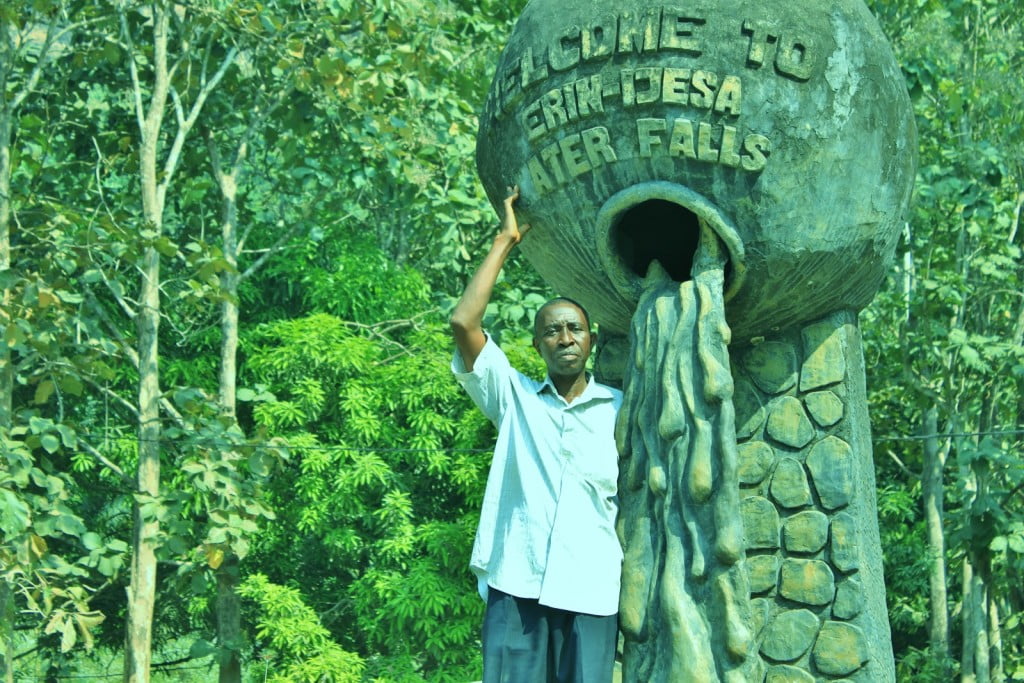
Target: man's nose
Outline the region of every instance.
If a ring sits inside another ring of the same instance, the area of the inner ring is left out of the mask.
[[[558,336],[558,340],[559,344],[564,345],[570,345],[575,342],[575,338],[567,327],[562,327],[559,332]]]

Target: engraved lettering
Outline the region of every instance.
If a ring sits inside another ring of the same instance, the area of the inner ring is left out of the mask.
[[[633,106],[636,100],[636,96],[634,84],[634,73],[632,69],[625,68],[620,71],[620,80],[623,106],[628,107]]]
[[[534,84],[547,78],[549,74],[547,65],[544,61],[538,65],[534,62],[533,48],[526,48],[520,62],[520,67],[522,75],[522,88],[525,90]]]
[[[669,145],[669,154],[672,156],[684,156],[690,159],[696,159],[697,155],[695,147],[693,125],[691,121],[684,118],[674,120],[672,132]]]
[[[581,134],[574,134],[566,137],[559,141],[559,147],[562,153],[562,158],[569,175],[574,178],[586,172],[591,170],[591,165],[584,159],[585,151],[581,143]]]
[[[714,100],[714,96],[717,86],[718,76],[714,73],[702,70],[694,70],[693,77],[691,82],[695,92],[691,93],[690,102],[692,106],[709,109],[713,106]]]
[[[580,40],[581,32],[579,26],[571,26],[564,29],[552,43],[548,55],[548,62],[551,68],[556,71],[565,71],[579,65],[581,57],[581,49],[577,44]]]
[[[662,118],[645,118],[637,120],[637,132],[641,158],[649,158],[653,156],[653,148],[656,146],[660,147],[663,143],[662,134],[666,129],[666,120]]]
[[[697,155],[698,159],[702,161],[717,162],[719,157],[719,151],[712,147],[712,125],[702,122],[698,124],[698,144]]]
[[[665,67],[664,72],[662,90],[664,103],[686,105],[689,101],[690,80],[692,76],[692,70],[673,67]]]
[[[658,101],[661,96],[662,67],[643,67],[635,70],[634,75],[635,100],[638,105],[643,104],[647,104]],[[646,87],[642,89],[637,85],[641,83],[646,83]]]
[[[532,141],[541,135],[547,130],[541,112],[541,101],[537,100],[523,111],[521,118],[522,126],[527,132],[528,140]]]
[[[522,99],[522,90],[520,86],[521,81],[520,64],[514,64],[506,70],[502,79],[499,85],[502,95],[502,111],[507,112]]]
[[[529,159],[527,166],[533,186],[538,194],[544,194],[555,189],[555,186],[550,176],[545,169],[538,158],[535,156]]]
[[[568,122],[568,117],[565,108],[561,90],[553,89],[544,95],[541,101],[542,109],[546,126],[549,130]]]
[[[720,156],[719,160],[723,165],[735,168],[739,166],[741,161],[740,155],[736,152],[737,146],[737,130],[730,126],[724,126],[723,130]]]
[[[615,50],[617,18],[613,15],[605,15],[598,18],[594,23],[583,30],[581,37],[581,53],[583,62],[611,56]]]
[[[559,162],[560,149],[557,142],[546,147],[540,152],[540,156],[547,166],[553,173],[555,178],[556,183],[560,185],[565,183],[567,179]]]
[[[581,135],[590,165],[595,169],[604,163],[612,163],[618,159],[610,143],[610,137],[607,128],[603,127],[595,127],[584,131]]]
[[[726,75],[723,79],[718,95],[715,100],[714,111],[717,113],[727,113],[733,116],[739,116],[741,110],[742,90],[742,84],[740,78],[730,75]]]
[[[676,13],[666,8],[663,15],[659,47],[663,50],[677,50],[693,56],[699,56],[702,52],[699,39],[695,35],[696,29],[704,25],[706,20]]]
[[[813,42],[807,38],[797,38],[790,35],[784,35],[780,37],[775,62],[776,70],[799,81],[808,81],[812,74],[814,66],[813,51]]]
[[[563,94],[563,100],[566,108],[567,118],[571,121],[576,121],[579,117],[576,94],[575,93],[574,84],[570,83],[563,86],[562,90]]]
[[[765,136],[758,134],[751,134],[746,137],[744,141],[744,149],[745,153],[742,157],[742,166],[745,171],[760,171],[765,167],[767,159],[771,150],[771,141]]]
[[[642,12],[625,11],[621,13],[619,18],[618,51],[624,53],[636,53],[657,51],[658,45],[658,32],[660,16],[660,11],[656,9]]]
[[[595,75],[588,79],[577,80],[574,84],[578,111],[581,117],[587,116],[592,112],[604,112],[602,93],[602,80],[600,75]]]
[[[776,38],[768,32],[769,26],[763,22],[756,22],[749,20],[743,21],[742,34],[750,36],[750,42],[747,57],[747,66],[754,68],[760,68],[763,64],[765,60],[766,48],[769,42],[773,42]]]
[[[534,151],[523,169],[524,181],[531,182],[536,192],[544,195],[618,160],[620,153],[645,159],[668,157],[682,161],[718,164],[725,168],[753,172],[763,171],[773,150],[769,137],[742,129],[743,93],[742,76],[699,68],[699,62],[688,65],[683,58],[703,55],[703,33],[708,20],[679,8],[663,7],[584,17],[582,22],[563,28],[545,49],[525,48],[519,57],[508,57],[487,105],[498,116],[513,112]],[[798,81],[809,80],[819,64],[813,40],[777,29],[771,19],[742,21],[745,65],[756,70],[772,64],[774,73]],[[636,117],[636,139],[616,153],[612,132],[605,126],[594,126],[576,133],[577,122],[615,109],[641,106],[653,113],[656,104],[685,116]],[[635,64],[632,57],[657,51],[677,53],[670,66]],[[593,67],[589,64],[618,54],[625,57],[623,64]],[[544,89],[536,86],[558,72],[569,72]],[[558,136],[553,140],[538,144],[544,136]],[[531,87],[535,90],[530,100],[523,102]],[[583,65],[583,74],[574,71]]]

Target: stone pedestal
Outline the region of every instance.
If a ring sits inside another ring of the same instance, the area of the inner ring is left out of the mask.
[[[875,484],[860,337],[854,312],[839,312],[756,345],[732,349],[740,473],[741,509],[746,535],[746,565],[751,578],[751,596],[758,625],[757,648],[768,672],[767,681],[838,680],[873,682],[895,680],[875,501]]]

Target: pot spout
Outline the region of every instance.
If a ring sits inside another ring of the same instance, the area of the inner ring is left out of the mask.
[[[656,263],[673,280],[680,282],[690,279],[694,258],[701,245],[701,221],[710,227],[728,252],[725,299],[732,298],[741,286],[746,272],[743,243],[737,231],[725,214],[705,198],[685,186],[665,181],[652,181],[631,186],[615,194],[604,203],[597,216],[597,248],[603,269],[620,294],[628,300],[638,300],[643,288],[643,281],[652,263]]]

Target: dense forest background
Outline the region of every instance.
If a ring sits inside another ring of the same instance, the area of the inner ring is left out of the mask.
[[[184,3],[87,0],[0,2],[0,289],[0,670],[6,682],[120,678],[133,681],[469,681],[478,678],[477,634],[483,608],[466,565],[489,456],[492,428],[463,397],[448,372],[447,312],[493,235],[495,218],[476,179],[473,158],[476,121],[498,52],[525,0],[199,0]],[[1024,681],[1024,265],[1020,217],[1024,194],[1024,61],[1020,3],[997,0],[876,0],[871,3],[902,64],[918,118],[920,160],[915,200],[888,282],[863,319],[889,606],[899,678],[905,681]],[[499,284],[488,323],[520,366],[537,368],[523,330],[548,290],[528,266],[513,259]]]

